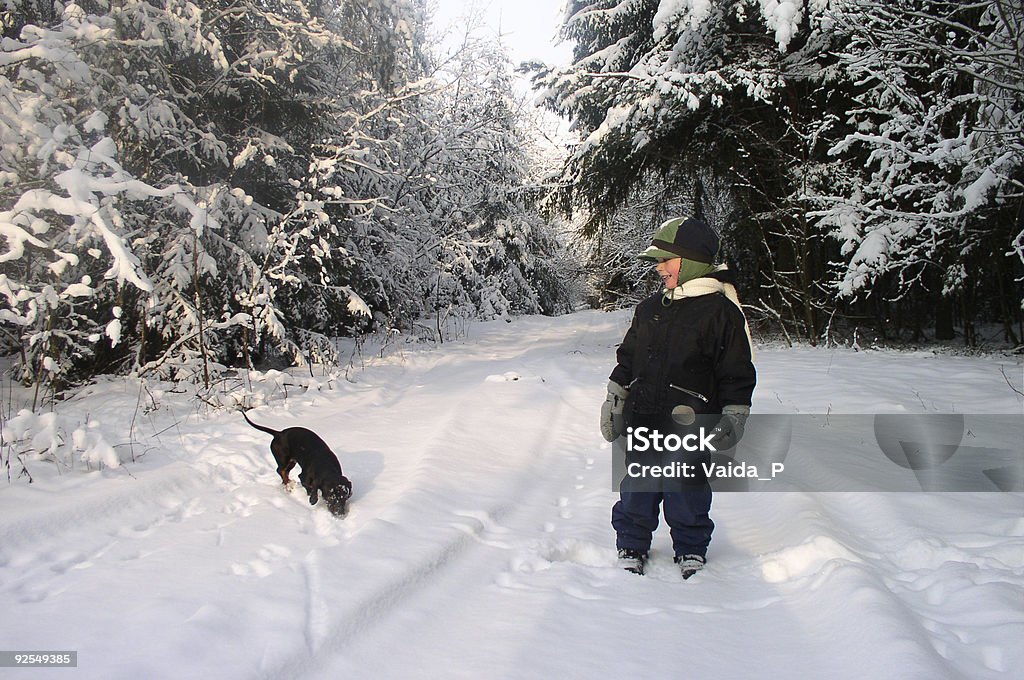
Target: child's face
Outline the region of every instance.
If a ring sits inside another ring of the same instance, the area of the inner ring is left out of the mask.
[[[656,269],[663,282],[666,289],[671,290],[679,285],[678,281],[681,263],[681,258],[674,258],[670,259],[659,259]]]

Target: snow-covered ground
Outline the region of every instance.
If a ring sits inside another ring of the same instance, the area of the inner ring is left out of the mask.
[[[318,432],[338,455],[356,490],[348,518],[336,519],[321,506],[310,507],[301,489],[286,493],[275,474],[267,435],[249,428],[238,414],[166,389],[120,380],[99,383],[63,405],[48,419],[24,416],[4,425],[5,438],[20,434],[55,444],[54,463],[23,456],[34,483],[28,484],[15,453],[28,449],[28,439],[3,450],[10,474],[0,489],[0,649],[78,651],[78,668],[20,671],[31,678],[628,678],[1020,678],[1024,661],[1024,495],[1017,493],[718,493],[712,510],[717,527],[706,570],[684,583],[673,568],[667,530],[657,532],[649,575],[640,578],[616,568],[611,527],[610,447],[600,438],[596,415],[628,315],[586,312],[567,316],[470,325],[463,339],[442,345],[396,345],[345,380],[295,371],[251,384],[226,384],[222,402],[254,400],[253,420],[278,428],[300,424]],[[755,413],[961,412],[1022,414],[1019,359],[806,348],[760,350]]]

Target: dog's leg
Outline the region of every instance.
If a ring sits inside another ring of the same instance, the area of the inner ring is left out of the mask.
[[[315,505],[319,499],[319,483],[317,478],[313,472],[310,465],[303,468],[299,476],[299,481],[308,494],[310,505]]]
[[[289,473],[295,467],[296,463],[293,459],[287,461],[284,465],[278,468],[277,472],[281,477],[283,485],[290,491],[294,487],[294,483],[290,480]]]
[[[288,491],[295,487],[289,477],[290,471],[295,467],[296,463],[295,459],[290,455],[287,443],[283,436],[277,435],[271,443],[271,451],[277,463],[277,471],[281,478],[282,483]]]

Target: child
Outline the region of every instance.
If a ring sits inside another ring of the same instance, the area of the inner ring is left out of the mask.
[[[637,305],[631,325],[617,351],[617,366],[611,371],[607,399],[602,408],[602,434],[609,442],[626,433],[626,428],[643,426],[670,432],[679,422],[692,422],[694,413],[721,414],[711,440],[716,450],[731,448],[741,437],[757,375],[753,366],[750,334],[727,266],[712,264],[718,254],[719,236],[703,220],[676,218],[667,221],[657,230],[651,246],[638,256],[655,264],[665,287]],[[612,509],[612,524],[617,534],[616,545],[622,568],[643,575],[661,504],[670,529],[675,559],[685,580],[702,568],[714,526],[710,517],[711,489],[707,481],[683,490],[631,491],[624,482],[619,499]],[[689,421],[678,417],[682,411],[690,415]]]

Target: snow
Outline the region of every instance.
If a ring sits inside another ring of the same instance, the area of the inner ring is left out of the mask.
[[[785,52],[789,44],[798,30],[803,14],[804,0],[761,0],[761,11],[767,27],[775,31],[775,39],[781,52]]]
[[[114,318],[109,322],[105,328],[105,334],[110,339],[112,346],[116,346],[120,342],[121,338],[122,327],[120,319],[122,312],[120,307],[114,306],[111,311]]]
[[[342,290],[348,299],[347,308],[353,315],[361,315],[372,319],[372,312],[364,299],[348,286],[344,286]]]
[[[695,29],[710,16],[712,5],[711,0],[661,0],[652,22],[654,27],[654,41],[660,41],[674,28],[682,25],[684,21],[690,29]],[[804,12],[804,0],[760,0],[761,14],[768,29],[774,32],[774,38],[781,52],[785,52],[799,28]],[[827,4],[821,0],[811,0],[811,12],[816,15],[821,13],[827,8]],[[745,9],[741,3],[737,3],[736,11],[742,15]]]
[[[3,424],[4,455],[55,446],[50,460],[21,455],[34,481],[26,484],[17,455],[10,459],[10,481],[0,487],[0,594],[5,612],[0,629],[5,649],[77,650],[79,678],[199,677],[213,671],[218,678],[382,678],[787,677],[1012,678],[1024,664],[1024,497],[1019,493],[717,493],[712,514],[717,524],[706,570],[684,583],[673,568],[667,531],[658,530],[648,576],[638,577],[616,568],[611,527],[610,447],[600,437],[596,416],[628,313],[584,312],[557,318],[534,317],[467,325],[462,339],[436,346],[390,339],[385,347],[360,347],[361,365],[342,375],[307,369],[241,376],[196,399],[175,386],[111,378],[91,385],[46,415],[24,412]],[[930,353],[760,347],[754,413],[956,412],[1021,414],[1019,357],[963,357]],[[274,470],[268,437],[216,403],[253,405],[252,420],[276,428],[301,425],[319,432],[337,454],[355,490],[349,516],[342,520],[308,504],[302,489],[284,491]],[[58,677],[38,669],[33,678]]]
[[[983,205],[986,197],[990,191],[998,186],[999,179],[996,175],[990,168],[986,168],[978,178],[964,190],[964,196],[965,202],[964,211],[974,210]]]
[[[660,42],[683,18],[688,23],[690,28],[695,28],[706,19],[711,10],[711,0],[661,0],[657,11],[652,21],[654,28],[654,39]]]

